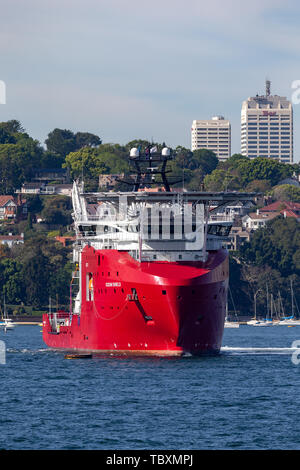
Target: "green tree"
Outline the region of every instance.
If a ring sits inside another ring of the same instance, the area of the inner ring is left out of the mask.
[[[94,147],[92,148],[98,147],[102,143],[100,137],[97,136],[88,132],[77,132],[75,136],[76,145],[76,149],[78,150],[85,147]]]
[[[38,141],[34,140],[24,133],[14,133],[14,142],[0,144],[0,194],[10,194],[20,187],[25,180],[30,180],[33,174],[33,170],[38,167],[43,151]],[[0,129],[7,131],[5,126],[1,128]]]
[[[25,284],[25,280],[21,273],[22,269],[22,264],[17,260],[9,258],[5,258],[0,261],[0,282],[1,290],[0,288],[1,298],[5,297],[7,303],[17,304],[24,300],[25,296],[24,295],[25,290],[24,288]]]
[[[272,186],[276,185],[281,180],[287,177],[292,175],[293,171],[292,166],[282,163],[270,158],[265,158],[259,157],[252,159],[246,160],[242,160],[238,161],[237,165],[237,169],[241,179],[242,184],[244,187],[252,181],[255,180],[266,180],[270,182]]]
[[[25,131],[20,122],[21,121],[15,120],[8,120],[10,121],[0,123],[0,128],[4,130],[10,134],[21,134],[25,132]]]
[[[219,169],[217,168],[211,173],[205,176],[204,181],[204,186],[206,191],[227,191],[237,190],[241,189],[240,179],[239,179],[238,175],[234,174],[235,173],[228,170]]]
[[[82,175],[85,182],[85,186],[91,190],[97,190],[98,188],[100,174],[110,174],[129,173],[129,163],[115,152],[113,150],[109,151],[102,151],[104,150],[101,145],[99,148],[94,148],[86,147],[76,152],[69,153],[66,158],[66,163],[63,165],[69,167],[73,178],[77,178]],[[105,149],[110,149],[112,148],[106,145]]]
[[[272,196],[275,200],[288,201],[300,203],[300,187],[288,184],[283,184],[285,185],[279,185],[274,187],[271,193]]]
[[[44,256],[40,250],[38,250],[35,256],[29,259],[23,266],[23,277],[27,280],[25,289],[26,293],[26,300],[28,305],[32,305],[38,307],[43,305],[47,305],[49,296],[49,284],[48,261],[46,257]]]
[[[300,275],[299,267],[294,262],[298,258],[293,256],[300,250],[300,242],[299,223],[293,218],[289,217],[285,219],[280,217],[269,222],[266,227],[256,230],[250,241],[245,243],[240,249],[240,257],[243,262],[257,265],[258,266],[269,266],[273,269],[277,270],[284,276],[288,276],[294,273]]]
[[[245,189],[248,192],[252,192],[265,193],[271,190],[271,184],[269,180],[254,180],[249,183],[248,184]]]
[[[45,199],[45,200],[43,209],[41,213],[42,218],[44,218],[46,223],[50,224],[54,224],[61,225],[65,226],[72,223],[71,210],[71,201],[69,197],[63,196],[52,196]]]
[[[204,175],[209,174],[214,170],[217,168],[219,161],[214,152],[211,151],[206,149],[199,149],[201,150],[197,150],[193,151],[193,155],[192,159],[195,165],[195,169],[201,169]]]
[[[76,134],[70,130],[62,129],[55,128],[52,132],[49,133],[47,138],[45,141],[47,148],[47,150],[64,158],[68,154],[76,151],[86,147],[90,147],[94,148],[99,146],[101,143],[101,139],[97,136],[93,134],[86,132],[77,132]]]
[[[76,140],[75,135],[71,130],[61,129],[56,128],[51,132],[49,133],[47,138],[45,141],[48,151],[53,152],[64,157],[69,153],[76,150]]]

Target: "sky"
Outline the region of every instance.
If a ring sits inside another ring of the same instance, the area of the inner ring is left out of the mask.
[[[0,79],[6,84],[6,104],[0,104],[0,121],[18,119],[29,134],[43,144],[49,132],[56,128],[93,133],[101,137],[103,142],[124,144],[136,138],[165,143],[173,148],[179,145],[190,148],[191,142],[190,132],[193,119],[208,119],[215,115],[222,115],[232,123],[232,153],[240,152],[240,117],[242,101],[251,96],[264,93],[266,77],[271,80],[271,92],[292,99],[292,83],[300,78],[300,2],[292,0],[253,0],[246,2],[239,0],[185,0],[0,0]],[[294,161],[300,162],[300,104],[294,104]]]

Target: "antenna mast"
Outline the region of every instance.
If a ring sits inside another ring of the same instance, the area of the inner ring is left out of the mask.
[[[269,97],[271,93],[271,81],[267,79],[266,82],[266,97]]]

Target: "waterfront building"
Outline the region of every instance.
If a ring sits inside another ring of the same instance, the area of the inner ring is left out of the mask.
[[[266,86],[265,95],[257,95],[249,98],[243,102],[241,113],[241,154],[252,158],[259,157],[269,157],[285,163],[293,163],[293,110],[291,102],[287,98],[276,95],[271,95],[270,86],[270,81],[266,80]]]
[[[213,151],[215,153],[219,160],[223,161],[227,159],[231,156],[231,125],[229,120],[225,120],[223,116],[215,116],[210,120],[194,120],[192,124],[191,133],[191,150],[206,149]]]

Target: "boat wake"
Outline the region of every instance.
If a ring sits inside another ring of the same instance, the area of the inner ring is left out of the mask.
[[[37,350],[32,349],[22,348],[23,349],[11,348],[7,348],[6,352],[9,353],[29,354],[38,354],[50,352],[48,348],[35,349]]]
[[[274,347],[238,347],[222,346],[220,353],[224,355],[290,355],[295,351],[300,348],[294,347],[288,347],[284,348]]]

